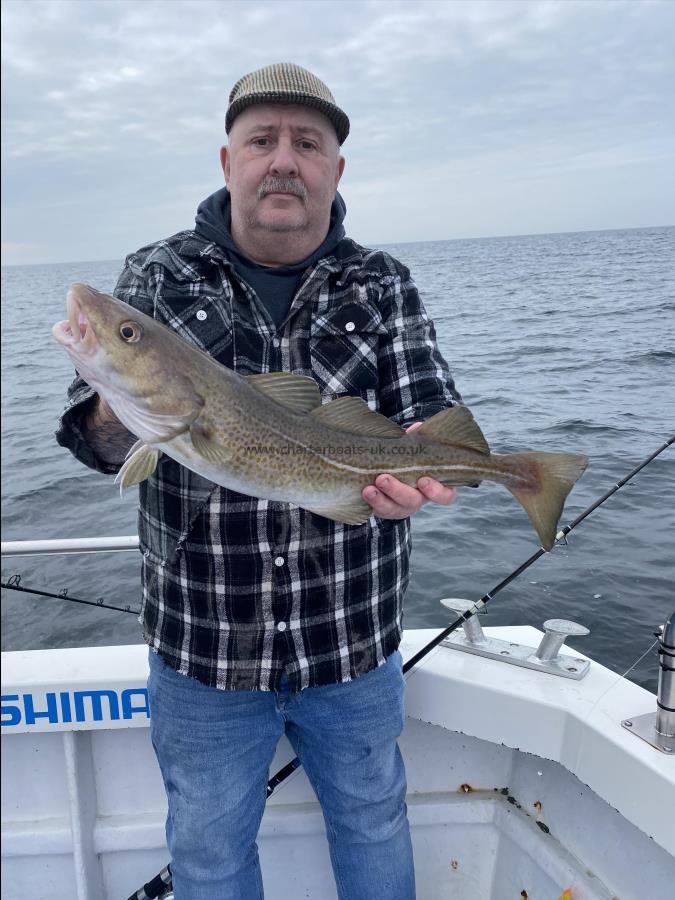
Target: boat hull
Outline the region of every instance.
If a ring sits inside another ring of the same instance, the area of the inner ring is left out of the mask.
[[[400,742],[408,774],[408,806],[416,863],[418,896],[423,900],[453,896],[454,900],[500,900],[504,897],[556,898],[569,886],[575,898],[593,898],[666,896],[675,879],[675,841],[666,811],[675,807],[675,778],[672,761],[621,729],[620,719],[653,709],[653,696],[594,663],[586,680],[575,682],[473,656],[440,645],[407,676],[407,724]],[[86,900],[128,897],[169,861],[164,839],[165,796],[149,738],[146,694],[147,648],[140,646],[3,653],[2,777],[3,781],[3,900],[33,896]],[[301,769],[279,787],[268,802],[258,841],[267,900],[328,899],[335,896],[322,816],[311,787]],[[495,628],[486,633],[536,646],[541,633],[531,628]],[[431,639],[433,631],[407,631],[401,650],[408,659]],[[282,738],[272,768],[273,773],[293,757],[291,746]]]

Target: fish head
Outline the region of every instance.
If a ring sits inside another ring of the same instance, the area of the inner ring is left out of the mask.
[[[167,327],[116,298],[83,284],[71,285],[67,297],[67,319],[56,323],[52,330],[53,335],[69,354],[78,372],[109,404],[122,423],[142,440],[152,444],[162,443],[186,431],[198,416],[204,402],[192,383],[187,366],[181,364],[188,345]]]

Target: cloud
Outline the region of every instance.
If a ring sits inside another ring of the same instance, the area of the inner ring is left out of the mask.
[[[273,61],[294,60],[325,79],[351,120],[344,189],[354,197],[350,214],[377,236],[380,210],[364,186],[385,181],[402,191],[434,172],[436,192],[457,184],[453,174],[483,168],[506,180],[518,179],[523,192],[548,179],[576,177],[581,186],[604,166],[631,165],[633,182],[617,189],[634,198],[641,217],[640,176],[649,181],[649,165],[672,147],[675,4],[670,2],[521,0],[374,2],[233,2],[209,0],[35,0],[3,2],[3,158],[8,239],[19,244],[33,241],[32,229],[45,228],[36,243],[47,245],[61,223],[40,213],[66,203],[74,258],[94,243],[90,226],[92,201],[112,212],[98,223],[95,246],[111,241],[108,257],[120,256],[133,247],[123,244],[125,229],[111,219],[134,209],[128,239],[161,237],[182,217],[185,228],[202,196],[222,183],[217,157],[229,89],[243,73]],[[405,198],[415,215],[398,218],[398,240],[424,238],[421,199]],[[484,229],[501,213],[483,196]],[[182,200],[168,211],[159,205],[180,192]],[[190,200],[181,191],[185,185],[203,186]],[[603,197],[596,197],[597,215],[603,216]]]

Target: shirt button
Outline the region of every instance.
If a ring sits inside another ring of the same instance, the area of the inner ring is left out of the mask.
[[[287,627],[287,623],[283,621],[282,621],[277,624],[277,630],[281,632],[285,631]]]
[[[345,326],[345,330],[348,332],[353,332],[355,329],[355,323],[351,321],[348,321]]]
[[[272,340],[272,344],[274,348],[279,348],[280,346],[280,341],[277,337]]]
[[[207,314],[205,310],[201,309],[197,311],[196,316],[199,321],[203,321],[207,318]]]
[[[275,566],[280,567],[284,565],[285,561],[284,557],[280,556],[279,556],[274,559],[274,562]]]

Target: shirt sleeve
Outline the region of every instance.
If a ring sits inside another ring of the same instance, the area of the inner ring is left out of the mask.
[[[456,388],[447,363],[438,349],[434,326],[426,311],[408,270],[401,266],[400,274],[393,276],[382,297],[382,306],[386,335],[381,342],[378,361],[380,389],[380,412],[405,427],[416,421],[424,421],[443,409],[463,402],[461,396]]]
[[[67,392],[67,405],[60,418],[55,435],[58,444],[66,448],[81,462],[88,467],[105,474],[116,474],[122,466],[106,462],[97,457],[88,442],[84,425],[86,419],[93,409],[98,395],[77,373]],[[146,292],[146,285],[138,269],[130,264],[131,257],[129,257],[113,292],[114,296],[152,315],[153,302]]]

